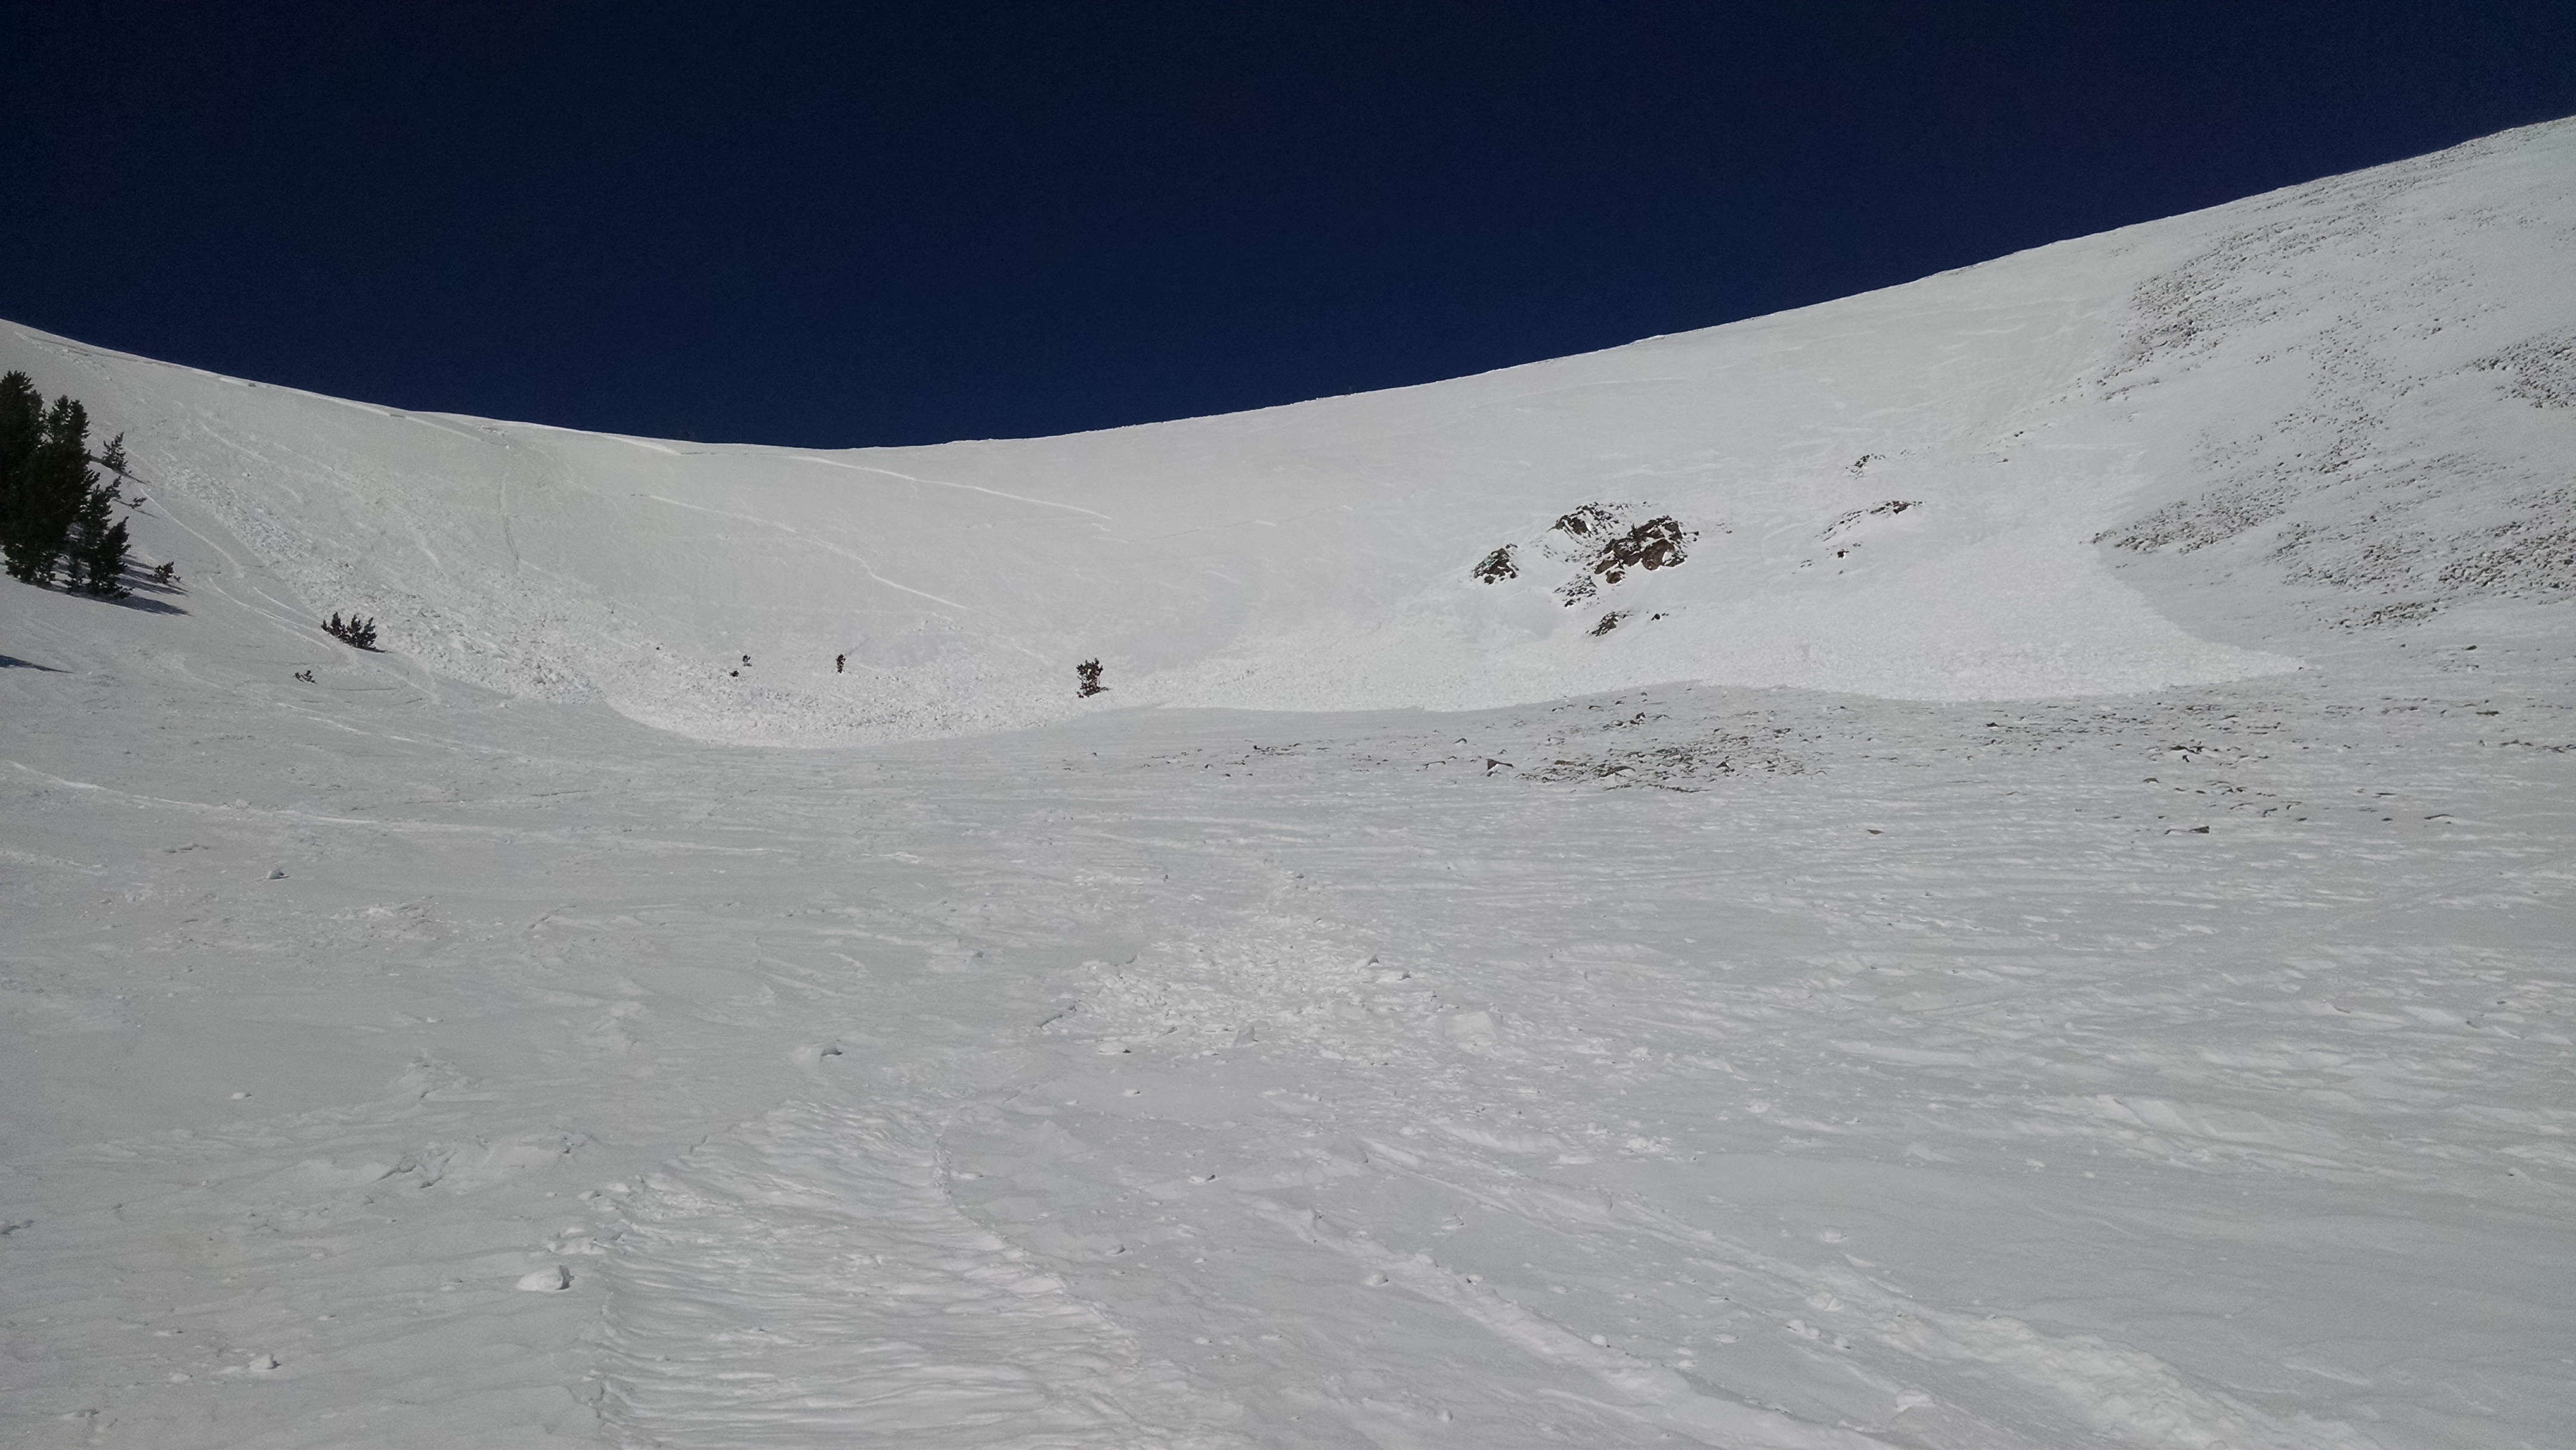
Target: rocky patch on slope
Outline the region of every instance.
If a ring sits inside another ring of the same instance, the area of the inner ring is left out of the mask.
[[[1637,520],[1643,506],[1589,502],[1563,514],[1535,542],[1501,545],[1488,554],[1470,571],[1479,583],[1494,584],[1520,576],[1520,559],[1531,550],[1554,562],[1573,565],[1574,573],[1552,590],[1568,608],[1598,595],[1602,588],[1617,585],[1634,573],[1676,567],[1687,560],[1689,547],[1700,535],[1667,513]]]

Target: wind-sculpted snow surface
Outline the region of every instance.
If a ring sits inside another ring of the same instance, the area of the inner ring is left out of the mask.
[[[9,1106],[0,1435],[13,1445],[1557,1445],[2510,1447],[2549,1445],[2569,1419],[2576,991],[2566,969],[2576,656],[2563,623],[2496,615],[2477,631],[2322,639],[2310,671],[2114,702],[1950,707],[1702,686],[1449,717],[1125,713],[1073,728],[854,754],[731,750],[673,742],[590,707],[524,706],[405,681],[398,660],[288,694],[243,675],[258,618],[209,584],[176,622],[42,595],[5,671],[8,965],[0,1096]],[[1522,768],[1711,752],[1796,766],[1674,776]]]
[[[2544,536],[2576,442],[2550,388],[2574,273],[2523,264],[2566,239],[2572,131],[2558,126],[1788,317],[1427,389],[1086,438],[851,455],[667,445],[390,414],[21,337],[7,345],[139,441],[138,556],[183,567],[121,606],[10,585],[0,622],[0,1442],[15,1447],[1818,1447],[1822,1450],[2537,1450],[2576,1425],[2576,635]],[[1609,570],[1554,525],[1589,503],[1625,548]],[[316,623],[350,609],[381,620],[383,653],[348,650]],[[1098,655],[1110,693],[1077,702],[1071,665]]]
[[[704,1144],[653,1178],[621,1207],[618,1251],[608,1266],[604,1419],[613,1437],[654,1445],[730,1446],[839,1444],[1142,1447],[1249,1443],[1210,1424],[1229,1418],[1226,1405],[1195,1394],[1174,1367],[1141,1363],[1131,1337],[1032,1255],[961,1210],[952,1195],[937,1122],[802,1101]]]

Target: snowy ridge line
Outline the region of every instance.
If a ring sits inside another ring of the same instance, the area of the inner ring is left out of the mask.
[[[1008,1450],[1092,1446],[1161,1450],[1231,1450],[1249,1444],[1224,1426],[1236,1413],[1193,1389],[1174,1367],[1141,1359],[1131,1336],[1028,1255],[966,1217],[948,1195],[932,1117],[796,1102],[718,1136],[651,1177],[623,1206],[597,1335],[608,1365],[600,1412],[619,1444],[656,1447],[885,1446],[892,1450]]]
[[[0,349],[85,398],[163,493],[203,504],[312,604],[362,608],[422,668],[511,695],[603,700],[632,719],[705,739],[764,744],[859,743],[1010,729],[1136,704],[1289,710],[1482,709],[1691,679],[1939,701],[2117,694],[2294,669],[2315,634],[2399,626],[2477,599],[2561,600],[2576,587],[2576,507],[2565,500],[2558,383],[2531,379],[2576,322],[2562,239],[2576,213],[2576,126],[2554,122],[2402,163],[2007,258],[1791,313],[1421,387],[1067,437],[877,450],[846,458],[752,444],[690,446],[512,425],[411,427],[421,419],[144,363],[8,327]],[[1570,602],[1533,576],[1476,579],[1476,560],[1566,511],[1643,503],[1695,540],[1685,561],[1627,573]],[[2148,554],[2189,560],[2230,600],[2286,583],[2296,626],[2259,649],[2181,624],[2172,600],[2132,587]],[[720,537],[654,517],[636,499],[756,526],[758,537]],[[1100,658],[1112,695],[1085,704],[1066,676]],[[1103,523],[1079,534],[1024,527],[1032,508]],[[907,490],[835,486],[819,469],[906,481]],[[1833,525],[1899,501],[1903,516]]]

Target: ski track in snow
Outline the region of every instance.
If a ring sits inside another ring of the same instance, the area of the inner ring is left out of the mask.
[[[795,455],[796,461],[882,475],[931,486],[977,493],[1079,514],[1113,523],[1112,516],[1078,506],[980,486],[926,478],[893,470],[806,454]]]
[[[927,599],[946,608],[964,610],[968,607],[884,577],[876,572],[861,555],[825,541],[808,537],[791,526],[745,514],[696,505],[658,495],[645,495],[653,501],[669,506],[752,524],[788,535],[810,546],[857,563],[871,580],[886,587]]]
[[[1064,440],[865,455],[1082,498],[1203,543],[1161,553],[996,486],[806,493],[774,465],[837,460],[400,415],[5,331],[0,345],[140,441],[139,555],[183,568],[126,609],[0,584],[0,1443],[42,1447],[1677,1446],[1946,1450],[2540,1450],[2576,1421],[2576,648],[2553,530],[2576,435],[2558,367],[2576,302],[2546,246],[2576,213],[2576,128],[2562,124],[1793,315],[1433,388]],[[1587,634],[1534,564],[1519,597],[1462,578],[1482,553],[1643,479],[1684,502],[1709,569],[1617,586],[1703,635]],[[1235,696],[1305,704],[1535,700],[1473,711],[1117,709]],[[974,606],[973,630],[890,599],[851,545]],[[670,530],[661,501],[763,523],[759,549]],[[1070,700],[1099,628],[1135,649],[1104,701]],[[311,627],[363,597],[394,647],[361,655]],[[779,567],[780,529],[859,569]]]

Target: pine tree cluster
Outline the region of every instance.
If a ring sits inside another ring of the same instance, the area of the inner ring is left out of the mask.
[[[66,395],[48,405],[25,372],[12,372],[0,378],[0,559],[11,577],[39,585],[52,584],[60,571],[65,589],[113,600],[128,594],[122,582],[129,540],[126,524],[112,516],[125,466],[122,435],[110,442],[98,460],[120,479],[102,485],[88,453],[88,420],[83,404]]]
[[[375,650],[377,635],[375,623],[372,618],[361,619],[352,612],[346,621],[336,612],[324,626],[326,632],[352,646],[364,650]]]

